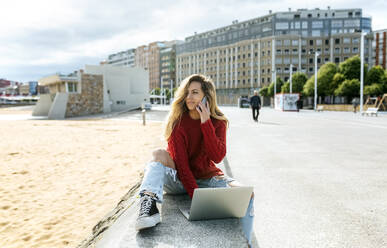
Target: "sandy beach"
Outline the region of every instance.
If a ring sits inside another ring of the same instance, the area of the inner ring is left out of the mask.
[[[101,119],[77,121],[73,120],[58,121],[40,120],[14,121],[0,121],[0,192],[0,248],[25,247],[75,247],[90,234],[95,224],[114,208],[120,199],[138,180],[146,163],[150,158],[152,149],[166,146],[162,136],[162,123],[149,123],[145,127],[138,121]],[[0,114],[12,114],[11,110],[1,109]]]

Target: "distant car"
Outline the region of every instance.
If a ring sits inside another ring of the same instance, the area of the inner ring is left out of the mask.
[[[242,103],[242,107],[245,108],[250,108],[250,105],[248,101],[243,101]]]
[[[144,102],[142,105],[142,109],[149,110],[153,109],[152,108],[152,106],[150,102]]]

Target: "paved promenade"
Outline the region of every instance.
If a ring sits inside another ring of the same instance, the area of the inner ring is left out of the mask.
[[[359,247],[376,248],[387,247],[387,115],[382,114],[378,117],[365,117],[349,112],[317,112],[312,111],[290,112],[281,112],[268,108],[263,108],[258,123],[252,121],[250,109],[241,109],[233,107],[221,107],[230,121],[227,140],[228,148],[224,170],[238,180],[255,188],[255,216],[253,246],[262,248],[273,247],[349,247]],[[176,207],[171,199],[171,208],[162,207],[166,212],[166,221],[150,232],[138,235],[130,226],[137,214],[132,206],[119,220],[121,227],[111,227],[110,231],[96,247],[103,247],[112,239],[121,240],[118,247],[144,247],[148,245],[160,247],[187,247],[187,236],[190,241],[190,247],[217,247],[219,240],[226,247],[235,247],[236,242],[240,242],[240,248],[245,245],[241,239],[237,223],[233,222],[210,222],[211,229],[203,228],[203,224],[187,223],[179,214]],[[167,108],[155,108],[147,114],[149,121],[162,121],[165,117]],[[131,112],[117,117],[123,120],[128,119],[135,120],[140,118],[139,112]],[[235,231],[232,241],[226,243],[231,230],[223,228],[229,224]]]

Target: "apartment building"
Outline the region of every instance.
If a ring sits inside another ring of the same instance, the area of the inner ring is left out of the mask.
[[[115,66],[121,66],[130,67],[134,67],[135,65],[135,61],[136,49],[128,49],[128,50],[117,52],[119,53],[112,54],[108,56],[107,63],[108,64]]]
[[[374,55],[373,59],[374,65],[381,65],[385,70],[386,68],[386,55],[387,35],[387,29],[383,29],[385,30],[378,30],[373,32],[374,36],[373,45]]]
[[[285,81],[289,80],[291,66],[293,72],[300,71],[304,72],[309,76],[314,74],[315,53],[320,54],[317,59],[318,69],[323,63],[330,62],[339,63],[350,57],[360,53],[360,39],[362,31],[366,33],[365,42],[365,63],[372,63],[372,49],[371,18],[363,16],[361,9],[342,9],[334,10],[329,8],[325,10],[315,9],[311,10],[303,9],[292,11],[272,13],[271,10],[268,15],[241,22],[235,21],[230,25],[206,32],[187,37],[184,43],[176,45],[176,78],[178,82],[193,73],[202,73],[212,77],[217,87],[218,101],[223,104],[236,104],[239,96],[251,94],[254,89],[258,89],[272,82],[273,77],[280,77]]]
[[[145,45],[144,45],[137,47],[135,53],[135,65],[136,67],[140,67],[146,69],[148,69],[148,63],[149,51],[149,47]]]

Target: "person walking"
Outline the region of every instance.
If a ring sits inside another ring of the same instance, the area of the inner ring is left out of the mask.
[[[353,111],[355,114],[357,109],[358,103],[358,102],[356,98],[353,98],[352,103],[353,107]]]
[[[226,132],[228,125],[228,120],[218,107],[216,101],[216,93],[215,86],[211,79],[200,74],[193,74],[182,81],[176,93],[166,124],[164,135],[168,143],[167,149],[159,149],[153,152],[153,158],[146,166],[142,183],[139,190],[140,204],[139,214],[135,224],[136,231],[153,227],[160,223],[160,214],[155,202],[163,203],[163,190],[168,194],[188,194],[191,200],[196,188],[237,187],[242,185],[235,180],[225,175],[215,164],[221,162],[226,154]],[[254,211],[253,207],[254,197],[253,192],[245,216],[241,219],[242,229],[250,246],[251,236],[253,225]]]
[[[261,107],[261,101],[259,96],[258,95],[258,91],[256,90],[254,90],[254,94],[250,99],[250,105],[252,109],[253,120],[257,122],[258,122],[259,111]]]

